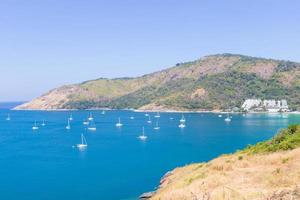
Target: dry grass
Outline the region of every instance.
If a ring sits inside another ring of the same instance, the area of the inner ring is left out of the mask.
[[[220,157],[205,164],[195,164],[180,168],[175,169],[170,176],[166,177],[157,193],[152,199],[155,200],[182,200],[186,199],[205,200],[240,200],[244,199],[248,200],[279,199],[300,199],[300,192],[298,187],[300,187],[300,148],[290,151],[280,152],[264,155],[248,155],[239,153]]]

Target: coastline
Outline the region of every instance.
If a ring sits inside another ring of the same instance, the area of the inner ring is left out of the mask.
[[[121,109],[101,108],[81,109],[26,109],[14,108],[10,110],[21,111],[47,111],[51,112],[62,111],[85,111],[83,110],[90,111],[100,111],[104,110],[107,111],[111,110],[120,111],[130,111],[139,113],[140,112],[145,112],[154,113],[158,112],[163,113],[204,113],[223,114],[229,114],[227,113],[236,114],[295,114],[299,115],[300,113],[300,111],[282,112],[266,112],[268,111],[262,112],[234,112],[230,111],[212,110],[201,110],[197,111],[189,110],[184,110],[164,109],[154,109],[150,110],[138,109]]]

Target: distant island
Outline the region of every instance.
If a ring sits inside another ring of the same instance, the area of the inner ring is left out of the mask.
[[[218,111],[239,110],[246,99],[283,99],[287,101],[289,105],[289,110],[293,111],[300,110],[300,64],[295,62],[261,58],[232,54],[219,54],[215,55],[207,56],[191,62],[178,63],[173,67],[157,72],[134,78],[123,78],[109,79],[103,78],[88,81],[78,84],[69,85],[54,89],[43,95],[29,102],[16,107],[15,109],[47,110],[70,109],[133,109],[159,111]]]

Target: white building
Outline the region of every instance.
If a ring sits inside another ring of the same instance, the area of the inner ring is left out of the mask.
[[[263,100],[263,101],[260,99],[248,99],[243,103],[242,108],[243,110],[248,111],[259,111],[278,112],[288,112],[289,110],[287,102],[285,99],[279,100]]]

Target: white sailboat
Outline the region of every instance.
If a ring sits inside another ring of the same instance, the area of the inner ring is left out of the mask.
[[[91,131],[96,131],[96,126],[94,121],[91,121],[89,124],[88,130]]]
[[[71,122],[73,119],[73,117],[71,113],[69,119]]]
[[[144,131],[142,131],[142,135],[138,136],[139,139],[144,141],[145,140],[147,139],[147,135],[146,137],[145,133],[144,126],[142,130]]]
[[[158,120],[156,123],[156,127],[155,125],[154,130],[159,130],[160,128],[158,124]]]
[[[71,129],[70,120],[68,118],[68,122],[66,128],[68,130],[70,130]]]
[[[149,116],[148,114],[148,119],[147,123],[151,124],[152,123],[151,118],[150,114]]]
[[[44,119],[41,125],[41,126],[45,126],[46,124]]]
[[[87,120],[85,121],[83,121],[83,125],[89,125],[89,121]]]
[[[160,118],[160,113],[158,111],[157,114],[153,117],[157,118]]]
[[[10,115],[9,113],[6,118],[7,121],[10,121],[11,120]]]
[[[92,121],[94,119],[92,115],[92,114],[91,112],[88,118],[89,121]]]
[[[32,125],[32,130],[38,130],[39,128],[37,125],[36,120],[33,126]]]
[[[222,115],[220,114],[217,116],[220,118],[222,118]]]
[[[180,118],[180,123],[185,123],[186,121],[184,116],[183,114],[181,120]]]
[[[118,119],[118,123],[116,123],[116,127],[122,127],[124,125],[121,123],[120,116]]]
[[[145,113],[145,116],[148,117],[150,115],[147,113]]]
[[[224,121],[227,122],[231,122],[231,117],[230,119],[229,114],[227,114],[227,116]]]
[[[87,146],[87,142],[83,134],[81,134],[81,143],[76,145],[78,147],[76,148],[82,149],[87,148],[88,144]]]
[[[101,113],[103,116],[105,113],[104,109]]]
[[[178,127],[181,128],[185,128],[187,126],[185,124],[181,122]]]

